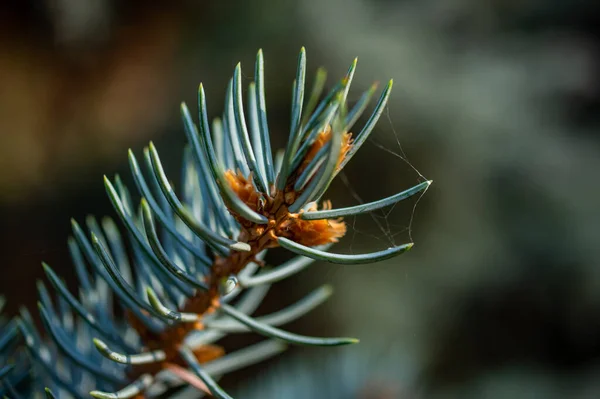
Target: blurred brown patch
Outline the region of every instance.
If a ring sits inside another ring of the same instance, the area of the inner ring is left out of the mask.
[[[39,190],[50,180],[78,167],[110,156],[115,150],[146,137],[165,124],[171,98],[175,55],[181,28],[179,21],[183,13],[180,6],[164,7],[141,7],[133,14],[106,30],[94,25],[100,38],[95,41],[86,36],[87,46],[76,40],[64,42],[65,30],[61,28],[60,14],[54,8],[45,15],[29,15],[24,7],[7,7],[0,18],[0,133],[0,202],[14,202],[24,198],[27,193]],[[50,18],[45,30],[36,25],[35,31],[30,29],[37,19]],[[87,36],[95,34],[93,30],[85,32]]]

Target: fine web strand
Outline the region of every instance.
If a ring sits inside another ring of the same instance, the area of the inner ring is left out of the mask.
[[[351,231],[350,242],[350,252],[353,253],[353,247],[355,240],[362,236],[367,236],[391,246],[397,246],[396,240],[398,236],[407,233],[410,242],[413,242],[413,223],[417,207],[422,197],[427,190],[423,190],[414,201],[407,226],[393,223],[392,214],[398,204],[396,203],[385,208],[369,212],[369,215],[375,224],[381,234],[375,234],[359,228],[356,215],[346,221],[348,226],[348,230]],[[391,148],[380,143],[371,135],[367,141],[379,149],[401,160],[404,164],[408,165],[413,172],[417,174],[419,183],[428,180],[409,160],[402,146],[399,135],[394,126],[389,113],[389,108],[386,108],[385,115],[386,115],[395,140],[395,148]],[[341,181],[355,201],[363,205],[365,202],[353,187],[344,171],[341,171],[339,175]]]

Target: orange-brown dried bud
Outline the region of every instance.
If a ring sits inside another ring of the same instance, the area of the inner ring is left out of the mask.
[[[302,170],[313,160],[316,155],[321,149],[331,138],[331,127],[328,125],[323,131],[318,134],[314,142],[310,147],[305,156],[301,165],[300,170]]]
[[[227,170],[225,173],[225,177],[230,187],[243,202],[253,210],[258,212],[260,209],[260,196],[252,182],[251,176],[248,178],[244,177],[240,171],[235,172],[231,170]]]
[[[221,357],[225,354],[224,350],[221,346],[215,345],[205,344],[207,345],[202,345],[197,348],[193,349],[194,354],[199,363],[206,363]]]
[[[307,246],[314,246],[337,242],[339,238],[343,237],[346,232],[346,225],[341,218],[334,220],[329,219],[319,220],[305,220],[297,218],[293,218],[286,221],[280,226],[280,230],[278,235],[283,236],[301,244]],[[330,204],[328,201],[323,204],[323,209],[330,209]],[[313,211],[318,208],[314,205],[308,211]]]
[[[342,162],[345,158],[348,152],[352,147],[353,138],[352,137],[352,133],[348,132],[344,133],[342,137],[341,151],[336,164],[336,170],[340,171],[339,170],[340,166]]]
[[[302,172],[314,158],[321,149],[331,138],[331,127],[327,126],[323,131],[318,134],[316,139],[309,149],[298,170],[298,174],[302,173]],[[352,134],[349,132],[345,132],[342,137],[342,141],[340,153],[336,165],[336,170],[338,170],[341,163],[352,146]]]

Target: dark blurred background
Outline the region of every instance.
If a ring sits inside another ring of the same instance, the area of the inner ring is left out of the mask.
[[[86,214],[113,215],[102,184],[102,174],[128,176],[126,149],[140,150],[153,139],[175,181],[184,138],[177,110],[181,99],[193,104],[198,82],[205,82],[211,116],[220,115],[226,83],[239,60],[249,82],[257,48],[265,52],[268,114],[275,146],[283,145],[287,136],[291,88],[298,49],[306,45],[310,72],[322,64],[329,72],[329,88],[357,55],[360,59],[350,100],[354,102],[373,80],[395,79],[390,106],[369,141],[332,188],[330,198],[339,206],[380,198],[402,190],[420,181],[416,169],[435,183],[420,201],[406,201],[387,213],[350,221],[349,234],[337,248],[341,252],[376,250],[412,239],[417,243],[410,253],[382,264],[350,267],[320,264],[272,290],[265,308],[277,308],[322,283],[332,282],[337,292],[327,305],[289,327],[305,334],[351,335],[361,338],[360,349],[304,350],[226,378],[227,386],[241,389],[257,376],[278,375],[273,385],[300,384],[297,373],[306,372],[309,386],[328,373],[341,375],[351,398],[507,398],[599,398],[600,392],[600,194],[596,175],[600,170],[600,40],[600,3],[590,0],[428,0],[181,1],[161,2],[98,0],[12,0],[0,5],[0,268],[0,294],[8,298],[8,313],[15,313],[20,305],[35,306],[35,280],[42,275],[40,260],[45,260],[67,277],[72,274],[66,248],[71,216],[82,221]],[[333,365],[311,378],[311,368],[301,366],[332,355]],[[364,364],[365,355],[373,365],[356,378],[338,362]],[[380,364],[385,366],[391,388],[376,382]],[[270,397],[266,383],[259,398]]]

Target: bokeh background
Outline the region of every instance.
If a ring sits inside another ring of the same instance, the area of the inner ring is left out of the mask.
[[[294,350],[275,360],[226,377],[223,384],[241,397],[272,398],[600,398],[600,192],[597,175],[600,170],[600,40],[600,3],[590,0],[431,0],[177,1],[165,2],[93,0],[12,0],[0,5],[0,294],[8,298],[8,313],[15,313],[20,305],[35,306],[35,280],[43,275],[39,261],[44,260],[73,281],[66,248],[71,216],[81,221],[88,214],[113,215],[102,184],[102,175],[118,173],[128,178],[126,149],[138,150],[154,139],[171,174],[176,176],[184,137],[178,118],[179,101],[193,103],[198,82],[205,82],[212,116],[220,113],[224,90],[235,65],[240,60],[249,81],[257,48],[263,48],[266,60],[268,114],[275,145],[284,145],[287,134],[291,89],[298,48],[306,45],[310,72],[322,65],[329,69],[329,88],[356,56],[360,58],[350,101],[373,82],[394,78],[394,89],[388,109],[369,141],[331,189],[333,204],[348,205],[388,196],[420,181],[420,173],[435,182],[420,201],[406,201],[389,212],[349,221],[349,234],[338,246],[340,252],[376,250],[412,239],[416,248],[401,257],[378,265],[347,267],[318,264],[292,280],[274,287],[263,310],[278,308],[323,283],[331,282],[337,291],[328,304],[289,327],[301,333],[358,336],[362,344],[353,348]]]

